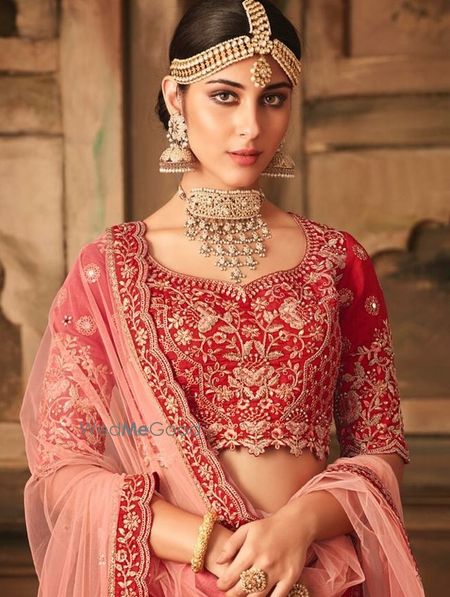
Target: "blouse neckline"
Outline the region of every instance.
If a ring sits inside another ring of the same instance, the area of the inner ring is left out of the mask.
[[[194,275],[176,271],[160,263],[150,252],[150,245],[146,237],[148,227],[145,221],[139,220],[141,236],[143,242],[144,248],[143,258],[152,264],[157,269],[165,273],[174,279],[192,281],[198,284],[203,284],[224,289],[228,291],[232,290],[245,293],[250,289],[254,287],[258,288],[266,283],[282,277],[288,277],[300,273],[307,264],[311,258],[313,241],[308,228],[308,220],[300,215],[288,210],[287,212],[294,220],[299,228],[303,230],[306,242],[305,252],[302,258],[297,264],[290,268],[273,271],[245,283],[239,285],[230,281]]]

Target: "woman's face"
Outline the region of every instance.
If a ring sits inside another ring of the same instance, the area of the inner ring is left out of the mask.
[[[251,80],[251,68],[255,61],[254,57],[240,61],[197,83],[191,84],[183,96],[183,111],[187,124],[190,147],[199,161],[196,172],[188,175],[191,186],[211,186],[217,188],[248,188],[256,185],[259,177],[269,163],[280,144],[287,130],[291,110],[292,86],[287,76],[274,59],[268,57],[272,70],[271,82],[264,88],[256,87]],[[250,151],[252,155],[242,155]]]

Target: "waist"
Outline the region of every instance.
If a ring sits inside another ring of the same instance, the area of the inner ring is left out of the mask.
[[[286,504],[290,497],[315,475],[323,471],[327,465],[327,459],[318,460],[309,450],[305,450],[301,455],[295,456],[285,447],[277,448],[269,448],[263,453],[258,456],[251,455],[245,448],[227,449],[219,451],[218,457],[223,467],[229,474],[235,483],[256,509],[268,514],[276,511]]]

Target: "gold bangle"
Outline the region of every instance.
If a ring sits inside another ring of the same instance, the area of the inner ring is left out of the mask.
[[[197,540],[193,552],[191,563],[192,570],[197,573],[203,570],[204,562],[208,544],[208,541],[218,516],[218,514],[214,511],[208,511],[203,517],[202,523],[200,525]]]

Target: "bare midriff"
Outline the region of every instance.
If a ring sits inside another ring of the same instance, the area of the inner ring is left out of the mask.
[[[315,475],[323,471],[327,465],[327,459],[319,460],[307,449],[299,456],[292,455],[288,448],[282,447],[278,449],[268,448],[261,454],[257,456],[250,454],[247,449],[241,447],[234,450],[230,449],[221,450],[218,456],[219,461],[238,487],[255,508],[271,513],[281,508],[289,499],[298,490]]]

